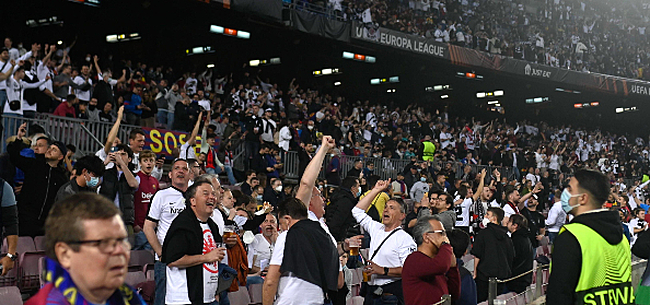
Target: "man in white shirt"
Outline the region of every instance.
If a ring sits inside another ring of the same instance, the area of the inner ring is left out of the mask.
[[[507,203],[503,206],[504,216],[502,223],[506,227],[509,222],[509,217],[514,214],[521,214],[521,209],[523,209],[527,200],[534,194],[539,193],[543,188],[541,182],[538,182],[531,191],[523,196],[520,196],[519,191],[510,186],[506,188],[505,192]]]
[[[247,280],[247,284],[254,284],[263,283],[264,280],[261,276],[263,272],[267,270],[274,248],[275,243],[279,234],[278,231],[276,218],[272,213],[268,213],[265,220],[261,225],[262,233],[256,234],[253,242],[249,245],[248,260],[248,264],[250,269]]]
[[[152,199],[149,212],[145,220],[143,230],[156,256],[155,269],[154,273],[156,290],[154,305],[164,305],[166,292],[166,276],[165,265],[159,261],[162,254],[162,245],[168,231],[173,221],[186,207],[184,193],[188,189],[189,173],[189,169],[188,164],[185,160],[179,159],[172,164],[172,169],[169,175],[172,181],[172,186],[166,189],[158,191]]]
[[[404,302],[401,283],[402,268],[408,255],[416,250],[417,246],[412,237],[400,227],[405,218],[406,206],[400,198],[389,200],[383,213],[383,224],[373,220],[369,215],[365,213],[375,197],[388,188],[391,180],[380,180],[375,185],[373,189],[353,208],[352,213],[354,217],[364,230],[370,234],[371,239],[369,256],[370,264],[363,270],[370,275],[366,298],[372,300],[384,297],[400,304]]]
[[[268,108],[270,109],[266,109],[264,114],[261,120],[262,125],[262,129],[261,138],[266,143],[270,144],[274,142],[274,133],[277,127],[276,123],[271,118],[272,113],[272,109]]]
[[[4,41],[4,47],[8,50],[9,56],[9,60],[12,60],[17,61],[20,56],[20,53],[18,49],[12,47],[13,42],[11,38],[7,37]]]
[[[187,92],[185,92],[189,95],[195,94],[197,91],[198,80],[196,78],[196,73],[194,72],[192,72],[185,82],[185,88]]]
[[[90,67],[84,64],[81,69],[80,74],[76,76],[73,80],[79,87],[74,90],[76,97],[81,101],[89,102],[91,97],[92,81],[89,74],[90,72]]]
[[[199,97],[198,103],[203,109],[209,112],[210,112],[211,108],[211,105],[210,100],[207,99],[205,94],[203,90],[198,90],[198,99]]]

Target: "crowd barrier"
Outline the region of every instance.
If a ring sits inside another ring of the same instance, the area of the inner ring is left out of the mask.
[[[41,127],[45,133],[55,140],[60,140],[65,143],[74,145],[77,149],[76,155],[81,156],[94,153],[103,148],[105,139],[114,123],[95,122],[65,117],[55,116],[51,114],[42,113],[38,113],[34,119],[14,116],[2,115],[2,124],[4,128],[2,139],[0,139],[0,152],[6,150],[6,139],[16,134],[20,125],[27,121],[29,135],[31,128]],[[119,139],[127,139],[129,131],[134,128],[140,128],[140,126],[121,124],[118,134]]]
[[[393,159],[368,157],[367,158],[356,156],[342,155],[338,157],[340,161],[339,174],[343,179],[348,171],[353,168],[356,161],[363,161],[366,168],[369,163],[374,164],[374,174],[379,176],[383,179],[395,179],[398,173],[403,172],[406,167],[412,162],[407,159]],[[495,170],[499,171],[502,177],[506,177],[512,180],[515,176],[515,169],[510,167],[483,165],[468,165],[457,162],[440,162],[431,165],[437,169],[443,168],[445,163],[451,163],[455,171],[455,178],[458,179],[463,176],[463,170],[465,166],[470,166],[474,174],[478,173],[485,168],[489,175]],[[297,179],[302,175],[299,171],[299,160],[298,153],[294,151],[285,152],[284,173],[286,178],[293,179]],[[328,166],[332,157],[328,155],[325,160],[323,168],[320,173],[320,178],[325,178]]]

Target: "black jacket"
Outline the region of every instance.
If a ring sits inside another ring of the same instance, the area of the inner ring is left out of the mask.
[[[191,121],[189,112],[189,107],[179,101],[175,105],[174,115],[173,128],[175,130],[184,131],[188,131],[191,127]]]
[[[326,208],[325,218],[332,235],[337,241],[341,241],[348,237],[348,231],[354,232],[353,227],[357,224],[356,221],[352,215],[352,209],[354,208],[358,201],[354,196],[350,190],[344,189],[339,189],[331,195],[331,203]]]
[[[76,179],[72,179],[66,183],[62,186],[60,188],[57,193],[56,197],[55,202],[58,202],[70,196],[80,192],[91,192],[94,190],[93,189],[86,187],[81,187],[77,184]]]
[[[550,275],[547,293],[547,304],[574,304],[574,293],[579,279],[582,266],[582,251],[577,239],[570,232],[566,231],[558,235],[554,241],[553,250],[553,267]],[[604,238],[609,244],[619,244],[624,236],[618,213],[613,211],[602,211],[578,215],[571,223],[581,223],[591,228]]]
[[[104,172],[102,186],[100,189],[99,193],[113,202],[119,194],[119,207],[121,211],[123,219],[126,225],[134,225],[134,194],[136,190],[128,185],[126,178],[123,173],[118,180],[118,172],[115,166]]]
[[[203,250],[203,232],[200,223],[193,210],[188,207],[175,218],[170,227],[167,233],[163,244],[161,261],[167,265],[176,261],[186,255],[201,255]],[[186,269],[186,275],[189,298],[192,304],[203,304],[203,299],[204,295],[203,288],[203,263]],[[209,217],[207,223],[212,233],[215,243],[220,243],[222,240],[216,223]]]
[[[22,143],[12,142],[7,145],[7,149],[9,153],[11,162],[18,168],[24,171],[25,178],[21,192],[18,198],[19,232],[20,236],[33,236],[44,235],[43,227],[48,214],[55,201],[56,195],[60,187],[68,181],[68,177],[66,171],[60,167],[51,167],[46,161],[43,154],[36,154],[34,159],[19,155],[22,148]]]
[[[522,228],[511,234],[511,238],[514,248],[514,255],[512,269],[512,276],[516,276],[532,269],[533,267],[533,261],[534,251],[529,238],[528,229]],[[531,273],[506,283],[509,290],[519,293],[523,292],[532,282],[532,273]]]
[[[514,254],[514,249],[512,241],[508,236],[506,228],[490,222],[486,228],[477,233],[471,253],[475,256],[480,259],[477,269],[477,279],[484,281],[488,281],[489,277],[496,277],[499,279],[506,279],[511,277]]]
[[[273,206],[277,208],[277,207],[279,203],[280,202],[284,201],[285,197],[284,192],[276,192],[269,184],[264,191],[263,200],[268,202]]]

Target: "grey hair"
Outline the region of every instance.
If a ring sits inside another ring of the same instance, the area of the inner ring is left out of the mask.
[[[434,216],[425,216],[421,218],[418,218],[417,222],[413,228],[412,230],[416,243],[419,247],[423,242],[423,235],[427,232],[431,231],[432,227],[430,223],[431,220],[435,220],[439,222],[438,218]]]
[[[214,174],[205,174],[198,176],[194,181],[194,183],[197,183],[203,181],[207,181],[207,182],[212,184],[212,181],[215,179],[220,182],[219,177],[218,175]]]

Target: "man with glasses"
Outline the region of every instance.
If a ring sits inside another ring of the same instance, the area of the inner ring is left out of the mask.
[[[369,282],[364,304],[403,304],[404,300],[401,279],[403,266],[408,255],[415,251],[417,247],[412,237],[400,227],[405,217],[406,206],[400,198],[391,199],[386,203],[386,207],[383,212],[383,223],[374,220],[365,212],[371,204],[374,198],[390,186],[390,181],[379,180],[374,187],[352,210],[352,214],[364,230],[371,235],[369,258],[370,263],[363,271],[371,277]]]
[[[218,304],[217,290],[226,287],[219,287],[219,262],[224,258],[226,251],[216,223],[210,218],[217,205],[216,199],[217,193],[209,181],[203,180],[196,183],[187,189],[185,196],[187,208],[174,219],[165,237],[162,250],[162,262],[166,264],[166,291],[165,300],[166,304]]]
[[[148,241],[155,253],[156,261],[154,265],[155,293],[154,304],[159,305],[165,304],[166,279],[165,270],[165,265],[159,261],[162,254],[162,245],[168,231],[174,219],[186,208],[184,194],[188,187],[188,182],[190,177],[188,164],[186,160],[182,159],[176,159],[172,164],[172,169],[169,175],[172,182],[172,186],[163,190],[158,191],[152,199],[148,214],[145,220],[143,229]]]
[[[50,212],[45,225],[46,237],[46,279],[48,283],[33,297],[24,304],[132,304],[145,305],[143,301],[135,290],[124,283],[128,270],[128,264],[130,257],[130,245],[127,240],[127,232],[119,211],[115,204],[104,197],[93,193],[79,193],[69,197],[55,205]]]
[[[441,222],[431,215],[418,219],[413,229],[413,235],[418,246],[418,250],[407,257],[402,270],[402,285],[404,293],[405,305],[432,304],[439,302],[444,294],[451,294],[454,301],[460,297],[460,274],[457,266],[457,262],[445,230]]]

